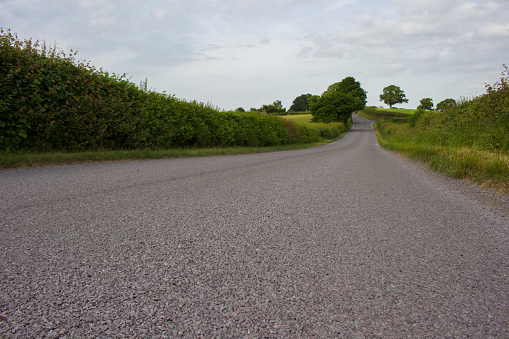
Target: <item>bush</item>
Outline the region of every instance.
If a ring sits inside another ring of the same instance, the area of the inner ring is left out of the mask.
[[[314,128],[295,124],[275,116],[253,112],[225,112],[206,104],[178,99],[173,96],[154,92],[147,89],[146,81],[138,87],[126,79],[125,75],[110,74],[95,68],[86,62],[76,61],[76,53],[65,53],[30,40],[22,41],[14,34],[0,30],[0,151],[26,150],[39,151],[109,150],[122,149],[155,149],[191,147],[242,146],[263,147],[294,143],[318,142],[321,138],[334,139],[346,130],[345,125]]]
[[[423,109],[417,109],[415,112],[409,119],[410,126],[415,127],[417,123],[425,112]]]
[[[187,102],[168,95],[149,91],[145,88],[139,88],[125,79],[125,76],[111,75],[95,68],[88,63],[75,61],[75,52],[69,55],[28,40],[20,41],[16,35],[0,30],[0,150],[9,151],[19,149],[46,150],[80,150],[224,146],[273,146],[290,142],[289,132],[282,121],[276,117],[252,113],[221,112],[217,108],[194,101]]]
[[[62,52],[57,52],[56,48],[50,49],[28,40],[22,42],[9,32],[4,35],[3,30],[0,39],[0,84],[0,149],[9,150],[24,147],[42,149],[85,149],[131,147],[137,145],[139,140],[130,132],[143,122],[143,116],[133,106],[133,97],[139,91],[121,76],[111,75],[97,70],[84,63],[75,63],[73,55],[67,56]]]
[[[492,85],[487,85],[487,94],[468,100],[463,100],[460,104],[447,108],[442,112],[418,110],[410,119],[410,124],[396,124],[385,121],[378,121],[375,127],[378,135],[380,144],[384,147],[405,153],[409,156],[426,162],[433,168],[455,177],[468,177],[484,185],[493,187],[509,193],[509,88],[508,84],[509,76],[506,68],[500,81]]]

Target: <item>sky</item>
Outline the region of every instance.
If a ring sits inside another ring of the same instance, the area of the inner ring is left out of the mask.
[[[44,41],[65,51],[78,51],[77,58],[111,73],[126,74],[128,79],[137,84],[146,79],[151,90],[174,95],[178,98],[208,103],[225,110],[257,108],[281,99],[284,107],[289,108],[296,97],[305,94],[321,95],[330,85],[350,76],[354,77],[367,92],[368,105],[381,106],[379,96],[387,85],[396,85],[402,89],[409,100],[408,104],[395,105],[402,108],[416,108],[422,98],[431,97],[435,104],[447,98],[467,98],[485,93],[485,85],[499,81],[505,63],[509,65],[509,0],[226,0],[0,0],[0,27],[10,30],[20,38]]]

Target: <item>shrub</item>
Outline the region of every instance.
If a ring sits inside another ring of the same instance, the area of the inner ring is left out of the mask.
[[[29,40],[20,41],[15,34],[1,30],[0,39],[0,150],[7,151],[19,149],[50,150],[79,150],[148,148],[234,146],[271,146],[290,142],[288,130],[279,118],[255,113],[220,112],[217,108],[194,101],[187,102],[169,95],[148,91],[146,82],[139,88],[121,76],[97,70],[88,63],[74,60],[76,53],[67,54]]]

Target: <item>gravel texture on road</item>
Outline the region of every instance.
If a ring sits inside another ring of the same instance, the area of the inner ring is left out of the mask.
[[[509,216],[464,193],[416,165],[380,148],[369,121],[354,115],[355,125],[341,141],[310,149],[251,155],[74,165],[6,171],[0,171],[0,338],[247,338],[480,337],[509,337]]]

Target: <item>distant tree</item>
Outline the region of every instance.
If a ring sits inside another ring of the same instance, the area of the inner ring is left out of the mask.
[[[380,101],[382,101],[389,106],[391,109],[393,105],[400,103],[408,103],[408,99],[406,99],[406,96],[403,90],[402,91],[400,87],[393,85],[391,85],[384,88],[383,92],[380,96]]]
[[[444,111],[445,109],[453,107],[457,105],[456,100],[450,98],[442,101],[436,105],[436,109],[439,111]]]
[[[295,98],[291,106],[290,107],[289,111],[298,112],[310,111],[309,110],[309,105],[308,100],[311,96],[311,94],[303,94]]]
[[[327,123],[335,121],[346,123],[351,116],[353,112],[363,109],[366,103],[366,91],[362,89],[359,82],[355,81],[354,77],[347,77],[340,82],[333,84],[320,96],[316,102],[311,103],[312,122],[322,122]]]
[[[267,113],[272,113],[281,114],[286,112],[286,111],[285,107],[284,109],[280,100],[276,100],[273,104],[269,105],[263,105],[260,110],[261,111]]]
[[[432,111],[434,106],[433,101],[431,98],[424,98],[420,100],[420,104],[422,104],[418,106],[418,109],[420,109]]]
[[[237,112],[246,112],[244,108],[240,107],[235,110]]]

